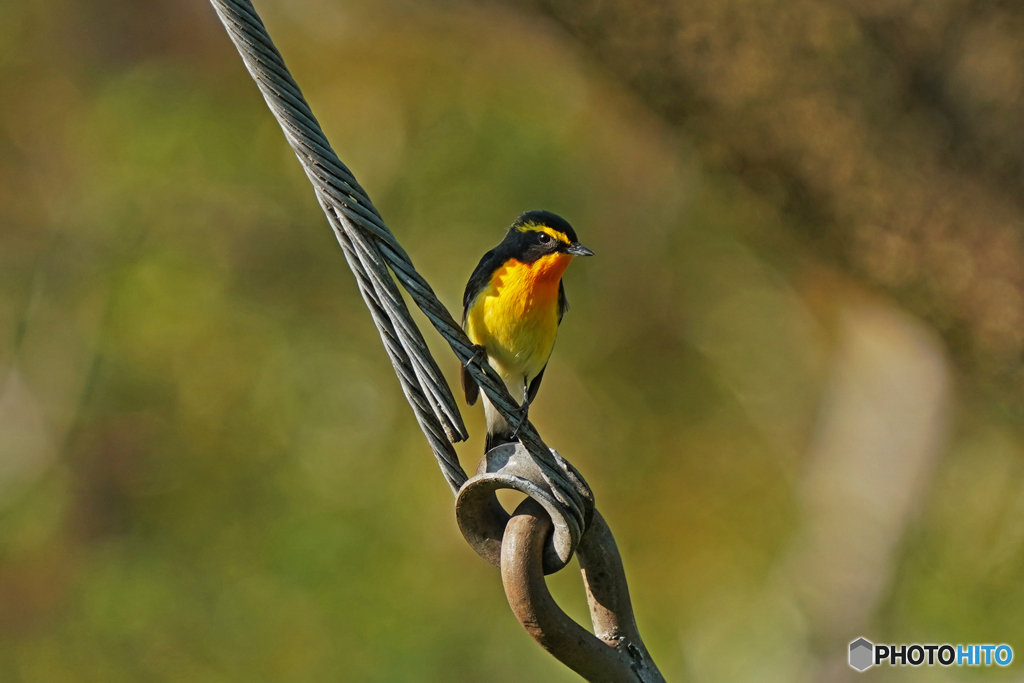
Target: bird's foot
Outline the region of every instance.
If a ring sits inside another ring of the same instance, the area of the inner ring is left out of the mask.
[[[512,438],[517,438],[518,433],[522,427],[528,420],[529,406],[529,402],[525,400],[518,412],[518,418],[512,432]]]
[[[487,359],[487,351],[485,346],[481,345],[474,345],[474,354],[465,365],[468,366],[474,363],[481,366]]]
[[[530,404],[529,391],[529,385],[524,376],[524,398],[519,410],[519,418],[512,432],[512,437],[516,438],[521,427],[527,422]]]

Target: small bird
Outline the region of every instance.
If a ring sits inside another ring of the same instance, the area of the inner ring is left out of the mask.
[[[514,222],[499,245],[484,255],[469,279],[464,296],[463,327],[469,338],[501,377],[512,397],[521,404],[521,414],[513,427],[500,415],[485,394],[483,400],[487,429],[485,452],[501,444],[513,442],[520,427],[526,421],[530,403],[535,399],[556,339],[557,331],[563,316],[569,307],[561,277],[574,256],[592,256],[594,252],[579,244],[575,231],[565,219],[546,211],[527,211]],[[460,375],[467,403],[473,406],[481,392],[464,365]]]

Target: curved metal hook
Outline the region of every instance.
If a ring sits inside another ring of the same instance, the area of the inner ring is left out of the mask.
[[[459,527],[467,541],[479,555],[495,566],[500,566],[503,535],[510,517],[497,500],[495,491],[502,488],[518,490],[537,502],[547,513],[555,527],[544,548],[543,565],[545,574],[551,574],[563,568],[570,560],[582,534],[576,520],[556,499],[538,464],[521,443],[511,443],[496,447],[487,452],[478,467],[477,474],[463,485],[456,500],[456,514]],[[582,489],[589,491],[576,469],[552,450],[555,459],[565,470],[570,480],[582,481]],[[593,512],[592,498],[585,498],[589,506],[584,512],[584,520],[588,523]]]
[[[510,606],[521,624],[538,643],[563,663],[592,683],[666,683],[642,641],[635,622],[621,558],[610,530],[602,516],[595,510],[591,524],[576,549],[587,592],[594,634],[577,624],[554,601],[544,580],[543,555],[545,543],[553,528],[545,509],[531,498],[523,501],[507,524],[501,550],[502,579]]]

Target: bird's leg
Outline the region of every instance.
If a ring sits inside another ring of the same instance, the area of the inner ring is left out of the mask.
[[[527,421],[530,403],[529,394],[529,385],[526,377],[524,375],[524,397],[521,407],[520,405],[519,417],[512,433],[512,438],[516,438],[519,430]]]
[[[474,351],[473,355],[466,364],[467,367],[475,362],[480,365],[487,360],[487,351],[485,346],[477,344],[478,345],[473,345]]]

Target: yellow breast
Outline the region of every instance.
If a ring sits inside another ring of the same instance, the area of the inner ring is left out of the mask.
[[[558,294],[560,279],[572,257],[564,254],[550,254],[528,265],[513,259],[495,271],[488,286],[471,303],[467,312],[466,331],[473,343],[485,346],[492,365],[508,381],[513,375],[525,377],[528,382],[544,368],[552,351],[558,327]]]

